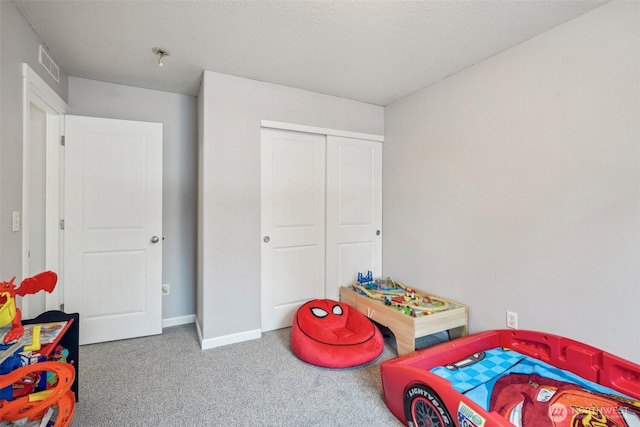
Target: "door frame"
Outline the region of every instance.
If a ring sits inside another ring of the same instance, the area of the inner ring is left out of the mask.
[[[370,140],[371,141],[384,142],[384,136],[380,135],[369,134],[347,131],[325,128],[281,122],[265,120],[261,120],[261,128],[268,128],[280,130],[299,131],[297,132],[311,133],[329,136],[334,136],[358,139]]]
[[[31,169],[29,162],[30,142],[30,109],[32,103],[46,113],[45,162],[46,166],[45,213],[46,221],[45,230],[45,268],[59,273],[59,283],[51,294],[45,294],[45,310],[59,310],[63,286],[60,257],[61,239],[59,227],[61,187],[60,188],[61,154],[60,143],[63,132],[64,115],[70,109],[66,103],[27,63],[23,63],[22,68],[23,97],[22,114],[23,171],[22,178],[22,215],[21,270],[23,279],[29,274],[29,255],[28,251],[30,234],[29,213],[29,184]],[[28,304],[22,304],[23,318],[32,317]]]

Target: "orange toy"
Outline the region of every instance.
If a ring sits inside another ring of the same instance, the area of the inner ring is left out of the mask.
[[[18,288],[14,283],[15,277],[9,281],[0,283],[0,328],[11,324],[11,329],[6,335],[2,344],[8,344],[22,337],[24,330],[21,322],[22,318],[20,309],[16,307],[15,295],[24,296],[30,294],[34,294],[41,290],[52,292],[57,282],[57,274],[51,271],[45,271],[34,276],[23,280]]]
[[[12,401],[0,400],[0,420],[14,421],[26,418],[30,420],[37,420],[42,418],[50,407],[57,406],[58,412],[54,427],[68,427],[73,417],[75,404],[75,395],[70,389],[75,377],[75,370],[72,365],[61,362],[46,361],[22,367],[4,375],[0,375],[0,388],[4,388],[20,381],[32,373],[46,371],[54,373],[58,379],[57,383],[53,388],[21,397]]]

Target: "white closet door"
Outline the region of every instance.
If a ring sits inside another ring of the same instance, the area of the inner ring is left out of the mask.
[[[262,330],[267,331],[290,326],[293,315],[300,305],[311,299],[324,297],[325,247],[325,137],[321,135],[267,129],[263,129],[261,136],[261,222],[262,238],[261,265],[262,285],[261,306]]]
[[[354,282],[358,272],[372,271],[375,277],[382,276],[382,143],[373,141],[331,136],[327,136],[327,180],[326,189],[327,193],[326,274],[326,298],[338,300],[339,294],[339,287]]]

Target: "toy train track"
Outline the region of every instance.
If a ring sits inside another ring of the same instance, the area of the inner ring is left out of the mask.
[[[447,310],[450,306],[449,302],[439,298],[411,288],[387,278],[384,286],[379,286],[374,283],[365,284],[357,282],[352,283],[353,288],[370,298],[381,301],[388,305],[392,305],[402,307],[428,313],[426,314]]]

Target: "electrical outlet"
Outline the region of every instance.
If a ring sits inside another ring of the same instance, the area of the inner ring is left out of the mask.
[[[20,231],[20,212],[18,211],[13,211],[12,214],[12,232],[16,232]]]
[[[167,296],[170,295],[170,284],[163,284],[162,287],[162,294],[163,296]]]
[[[514,329],[518,329],[518,317],[517,313],[509,311],[507,311],[506,314],[506,326],[509,328]]]

